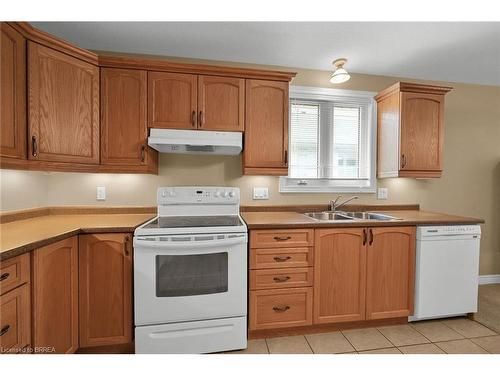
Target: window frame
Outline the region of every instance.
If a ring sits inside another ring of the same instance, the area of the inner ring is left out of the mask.
[[[307,178],[303,179],[284,176],[279,177],[279,193],[372,193],[376,192],[377,186],[376,171],[377,145],[377,110],[375,98],[377,92],[324,88],[318,87],[296,86],[290,86],[289,95],[289,103],[295,100],[306,100],[348,102],[354,102],[367,105],[368,113],[367,117],[368,121],[367,128],[369,140],[368,139],[369,151],[369,166],[370,170],[369,177],[365,185],[359,182],[364,179],[340,179],[318,178]],[[289,119],[288,124],[290,133],[291,119],[291,111],[289,111]],[[290,143],[287,148],[291,149]]]

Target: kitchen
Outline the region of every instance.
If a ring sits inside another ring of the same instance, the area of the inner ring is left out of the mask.
[[[238,354],[337,353],[499,354],[500,315],[494,313],[500,302],[499,211],[500,85],[479,75],[452,76],[439,67],[412,75],[402,67],[382,74],[350,71],[351,56],[331,56],[331,70],[293,63],[255,63],[255,59],[211,57],[209,47],[195,55],[142,52],[132,41],[129,48],[111,48],[109,23],[2,22],[2,82],[1,229],[2,309],[2,352],[6,336],[12,352],[188,354],[229,352]],[[123,40],[131,40],[141,27],[151,34],[190,39],[186,27],[164,23],[119,24]],[[498,23],[461,25],[463,32],[483,37],[497,59],[498,47],[488,43],[499,35]],[[271,35],[280,27],[296,37],[291,28],[270,24],[252,26],[256,35]],[[366,24],[366,32],[388,37],[393,26]],[[209,34],[211,25],[201,24],[193,34]],[[226,24],[227,32],[238,30],[238,24]],[[161,45],[152,35],[150,46]],[[414,33],[411,25],[399,31]]]

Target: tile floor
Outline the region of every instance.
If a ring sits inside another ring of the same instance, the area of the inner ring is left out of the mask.
[[[464,318],[437,320],[374,328],[355,329],[328,333],[271,338],[267,339],[250,340],[247,350],[230,352],[236,354],[369,354],[485,354],[489,353],[500,354],[500,334],[477,322]]]
[[[479,286],[479,311],[475,316],[475,321],[464,318],[455,318],[418,322],[402,325],[348,330],[326,333],[255,340],[250,340],[246,350],[230,352],[237,354],[355,354],[485,354],[500,354],[500,284]]]

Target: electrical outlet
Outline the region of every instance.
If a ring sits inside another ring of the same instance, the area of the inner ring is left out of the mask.
[[[97,186],[96,189],[96,199],[100,201],[102,201],[106,200],[106,187],[104,186]]]
[[[253,190],[253,199],[256,200],[267,200],[269,199],[269,195],[268,188],[266,187],[254,187]]]
[[[388,198],[388,188],[378,188],[377,191],[377,199],[382,200],[387,200]]]

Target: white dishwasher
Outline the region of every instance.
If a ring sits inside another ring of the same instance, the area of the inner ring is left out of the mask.
[[[414,316],[409,317],[409,321],[420,320],[462,315],[477,311],[479,263],[480,238],[481,230],[479,225],[452,225],[448,226],[425,226],[417,227],[415,287]]]

